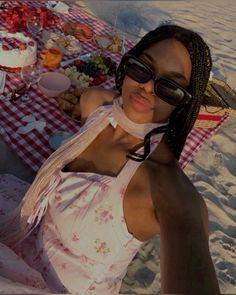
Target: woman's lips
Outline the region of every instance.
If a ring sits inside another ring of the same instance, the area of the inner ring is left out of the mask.
[[[139,112],[143,112],[150,111],[152,109],[152,105],[150,101],[141,95],[137,93],[133,93],[135,94],[131,94],[130,97],[131,104],[135,110]]]

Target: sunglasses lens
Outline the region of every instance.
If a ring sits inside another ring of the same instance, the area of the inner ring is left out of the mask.
[[[133,58],[130,58],[126,61],[125,66],[125,70],[127,75],[132,79],[139,83],[145,83],[151,79],[152,75],[149,69],[144,65],[137,60]]]
[[[185,92],[180,88],[176,85],[168,81],[163,79],[158,79],[160,80],[155,81],[154,90],[156,95],[168,103],[175,106],[182,104],[185,100]]]
[[[155,77],[151,69],[150,69],[144,64],[135,57],[129,56],[125,62],[124,68],[126,75],[135,81],[139,83],[145,83],[150,80],[155,78],[154,89],[155,94],[163,100],[169,104],[176,106],[188,102],[191,97],[191,95],[186,91],[174,83],[166,79],[160,78]]]

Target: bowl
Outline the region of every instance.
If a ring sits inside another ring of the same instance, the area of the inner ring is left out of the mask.
[[[41,92],[48,97],[56,97],[58,96],[69,89],[71,85],[71,82],[69,78],[65,75],[61,73],[57,72],[47,72],[43,74],[42,75],[40,81],[38,82],[38,86]]]

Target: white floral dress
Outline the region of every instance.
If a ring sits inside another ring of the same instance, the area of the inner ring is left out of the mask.
[[[124,193],[132,177],[141,163],[129,159],[117,177],[113,177],[94,173],[74,172],[60,172],[55,174],[42,198],[41,202],[31,219],[35,226],[31,234],[21,243],[21,256],[32,269],[42,274],[47,286],[52,292],[63,293],[90,294],[118,294],[122,280],[125,275],[127,267],[139,249],[142,243],[129,233],[124,219],[123,204]],[[41,286],[41,276],[33,286]],[[159,143],[154,139],[151,150]],[[88,122],[84,128],[89,128]]]

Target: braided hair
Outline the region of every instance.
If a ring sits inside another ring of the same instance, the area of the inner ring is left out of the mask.
[[[192,64],[192,70],[190,84],[188,90],[192,97],[189,103],[177,106],[170,116],[168,127],[166,133],[168,143],[173,152],[176,159],[179,159],[181,153],[185,143],[188,134],[191,130],[196,120],[197,115],[199,112],[200,108],[208,82],[212,64],[210,49],[198,33],[189,30],[176,25],[163,25],[148,33],[130,50],[126,53],[139,57],[143,51],[152,45],[166,39],[173,38],[177,40],[183,44],[189,52]],[[124,66],[126,54],[124,55],[117,70],[116,81],[116,87],[120,93],[125,75]],[[150,150],[150,148],[145,148],[145,146],[150,145],[150,137],[154,132],[152,131],[144,138],[144,152]],[[143,161],[147,157],[144,153]]]

